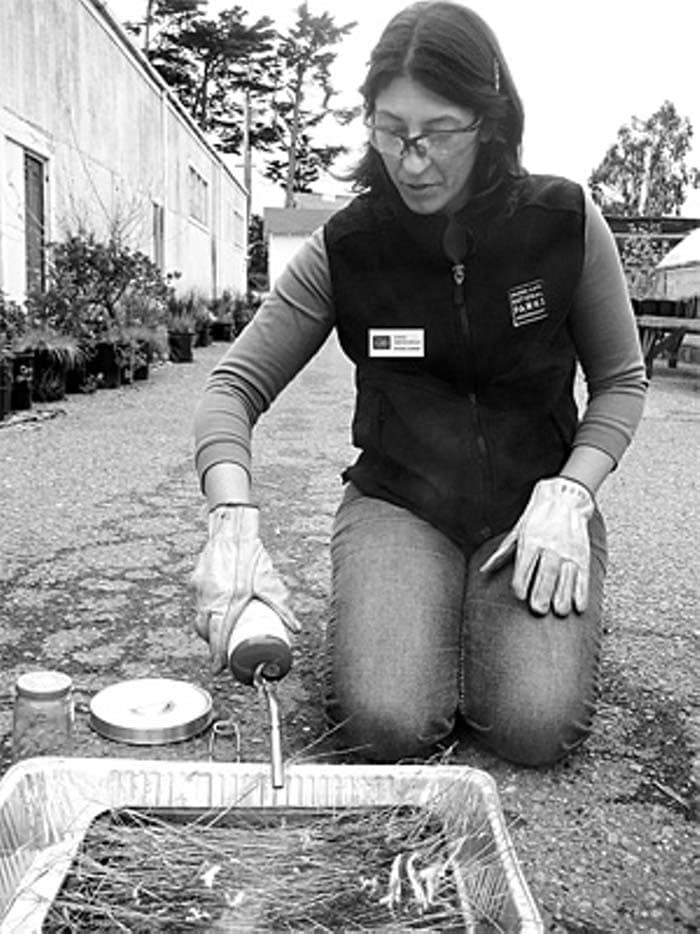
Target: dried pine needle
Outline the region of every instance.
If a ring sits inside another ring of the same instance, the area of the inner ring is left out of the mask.
[[[331,811],[248,809],[204,812],[194,820],[186,813],[121,810],[101,816],[92,824],[45,921],[43,931],[49,934],[76,932],[145,932],[237,931],[367,932],[372,931],[496,931],[503,895],[494,866],[496,858],[487,828],[474,828],[468,833],[450,839],[441,821],[426,808],[394,806]]]

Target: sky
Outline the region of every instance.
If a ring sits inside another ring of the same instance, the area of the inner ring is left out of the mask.
[[[469,0],[469,5],[489,23],[498,38],[525,107],[524,164],[531,171],[563,175],[584,184],[616,137],[619,127],[635,116],[646,119],[668,99],[673,102],[681,115],[689,118],[695,130],[691,163],[700,167],[700,45],[700,1],[692,0]],[[367,59],[383,28],[393,14],[407,4],[403,0],[307,0],[311,13],[329,12],[339,25],[356,19],[357,25],[339,47],[333,77],[339,106],[357,105]],[[249,23],[266,14],[281,28],[291,25],[298,2],[286,0],[209,0],[208,12],[214,16],[219,10],[237,5],[249,11]],[[143,18],[146,0],[107,0],[107,5],[118,21]],[[264,184],[256,174],[253,195],[254,210],[283,204],[282,190]],[[339,135],[350,147],[363,141],[363,128],[356,124]],[[683,214],[700,218],[700,190],[688,197]],[[329,181],[323,185],[330,193],[340,190]]]

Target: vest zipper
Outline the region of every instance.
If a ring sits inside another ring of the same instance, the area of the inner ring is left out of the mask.
[[[467,382],[467,367],[471,364],[473,373],[475,369],[475,357],[471,329],[465,300],[464,285],[466,278],[466,268],[464,263],[454,263],[452,267],[452,274],[454,286],[454,303],[457,313],[460,331],[463,366],[462,384],[465,391]],[[482,460],[484,489],[489,491],[489,501],[493,499],[493,477],[490,464],[490,459],[485,437],[482,431],[476,392],[467,390],[466,395],[469,401],[475,433],[477,447]],[[484,540],[492,534],[489,525],[484,525],[479,531]]]
[[[465,392],[471,398],[472,394],[466,392],[467,376],[468,368],[473,362],[473,353],[471,337],[471,329],[467,311],[464,290],[464,285],[466,278],[466,269],[464,263],[455,263],[452,267],[452,274],[454,286],[453,293],[453,299],[458,321],[460,337],[461,353],[463,364],[463,373],[460,381]]]

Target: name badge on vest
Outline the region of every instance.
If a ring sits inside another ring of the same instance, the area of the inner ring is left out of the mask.
[[[519,327],[533,323],[546,318],[548,314],[542,280],[537,279],[514,287],[508,290],[508,298],[510,303],[512,323],[514,327]]]
[[[369,356],[375,358],[387,357],[400,358],[421,358],[425,356],[424,328],[370,328],[368,332],[368,348]]]

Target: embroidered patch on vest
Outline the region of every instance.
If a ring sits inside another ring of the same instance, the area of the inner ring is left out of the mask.
[[[542,280],[537,279],[514,287],[508,290],[508,295],[511,311],[512,323],[514,327],[519,327],[536,322],[543,319],[548,315]]]
[[[383,357],[425,357],[424,328],[405,328],[401,329],[387,328],[369,328],[368,333],[368,353],[370,357],[378,358]]]

